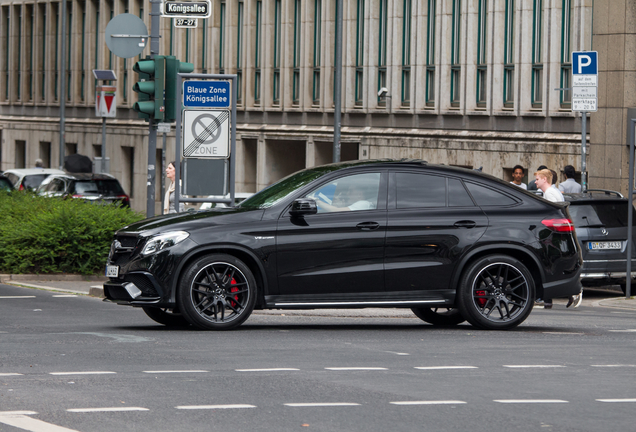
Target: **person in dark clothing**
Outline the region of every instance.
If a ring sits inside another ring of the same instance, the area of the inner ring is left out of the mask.
[[[530,191],[534,190],[538,190],[538,188],[536,185],[536,180],[533,180],[528,183],[528,189],[526,189]],[[537,170],[537,171],[541,171],[542,169],[546,169],[548,168],[544,165],[541,165]]]

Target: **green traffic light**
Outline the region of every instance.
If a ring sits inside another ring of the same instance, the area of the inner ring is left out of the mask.
[[[155,82],[153,81],[142,81],[135,83],[132,90],[138,93],[144,93],[149,95],[154,96],[155,92]]]
[[[143,101],[139,102],[136,102],[133,106],[133,110],[139,113],[143,113],[145,115],[152,117],[154,117],[155,113],[155,102],[153,101]]]
[[[194,67],[193,63],[183,62],[179,62],[179,73],[189,73],[193,72],[194,68]]]
[[[133,67],[133,71],[139,73],[144,73],[149,75],[153,75],[155,71],[155,61],[153,60],[143,60],[135,63]]]

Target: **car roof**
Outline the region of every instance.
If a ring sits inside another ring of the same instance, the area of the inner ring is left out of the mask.
[[[27,168],[23,169],[13,169],[5,170],[4,172],[5,176],[8,173],[13,174],[19,176],[33,175],[42,174],[64,174],[64,171],[58,169],[50,168]]]
[[[627,201],[627,199],[621,196],[617,192],[611,191],[593,191],[595,192],[575,193],[567,193],[563,194],[565,201],[569,202],[573,205],[580,205],[593,203]]]
[[[63,177],[72,180],[78,180],[82,181],[89,180],[115,180],[116,178],[110,174],[102,173],[77,173],[61,172],[61,173],[50,176],[56,178]]]

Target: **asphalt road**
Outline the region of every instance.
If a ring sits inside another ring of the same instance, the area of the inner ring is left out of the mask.
[[[504,332],[480,331],[464,324],[453,328],[435,328],[402,311],[373,309],[365,313],[342,311],[285,312],[281,311],[257,312],[237,331],[208,332],[185,329],[170,330],[152,322],[141,310],[105,303],[95,298],[0,284],[0,431],[229,431],[626,431],[635,430],[636,386],[636,310],[591,306],[604,296],[617,294],[586,292],[586,303],[572,311],[559,302],[552,310],[535,309],[528,320],[516,330]]]

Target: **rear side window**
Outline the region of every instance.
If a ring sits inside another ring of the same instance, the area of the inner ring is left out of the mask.
[[[396,173],[397,199],[397,208],[446,207],[446,197],[447,193],[446,186],[446,178],[444,177],[423,174],[409,173],[400,173]]]
[[[449,187],[449,199],[448,197],[450,207],[459,207],[474,206],[473,202],[462,183],[462,182],[456,179],[449,179],[448,185]]]
[[[43,180],[49,176],[49,174],[37,174],[33,175],[28,175],[23,178],[22,184],[24,188],[36,189],[43,181]]]
[[[466,185],[470,193],[476,202],[478,206],[508,206],[517,203],[514,199],[509,196],[490,188],[470,182],[465,182]]]
[[[628,227],[628,211],[627,202],[616,201],[618,202],[601,202],[582,205],[570,205],[569,212],[576,227],[605,227],[609,228],[624,227]],[[633,226],[636,226],[636,217],[633,221]]]

